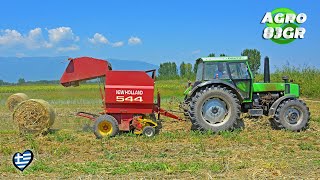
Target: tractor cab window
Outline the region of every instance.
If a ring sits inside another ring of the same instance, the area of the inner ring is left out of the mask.
[[[252,80],[251,80],[247,66],[247,64],[243,62],[232,62],[228,64],[230,72],[231,78],[234,84],[238,89],[245,99],[249,99],[250,97],[251,86]]]
[[[204,78],[205,80],[218,79],[230,79],[229,76],[226,66],[226,63],[222,62],[209,62],[205,64],[204,73]]]
[[[229,63],[229,67],[231,75],[231,78],[234,79],[250,79],[249,73],[248,72],[247,65],[245,63],[241,62],[242,63]]]
[[[202,62],[198,64],[197,68],[196,77],[196,81],[202,81],[203,71],[203,63]]]

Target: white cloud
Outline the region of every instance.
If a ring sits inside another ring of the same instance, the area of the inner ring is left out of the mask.
[[[29,31],[29,33],[28,37],[31,39],[35,39],[40,37],[41,35],[42,37],[42,32],[41,28],[36,28],[34,29]]]
[[[192,51],[192,54],[199,54],[201,51],[199,49],[197,50]]]
[[[4,30],[0,30],[0,47],[3,49],[9,49],[13,47],[20,51],[25,51],[31,49],[54,49],[58,51],[74,51],[79,49],[75,42],[79,41],[79,37],[73,33],[71,28],[67,27],[57,27],[59,28],[51,29],[47,30],[48,34],[48,41],[43,37],[43,33],[41,28],[36,28],[31,30],[26,34],[22,34],[16,30],[12,30],[8,29]]]
[[[16,30],[12,30],[8,29],[4,30],[0,30],[0,46],[9,47],[14,46],[18,46],[18,45],[27,47],[29,49],[35,49],[39,48],[44,47],[44,41],[42,36],[42,32],[41,28],[36,28],[31,30],[30,30],[28,34],[27,35],[23,35],[19,32]]]
[[[133,36],[128,39],[128,44],[131,45],[135,45],[143,43],[141,42],[143,41],[139,38],[137,37],[133,37]]]
[[[44,41],[41,28],[36,28],[31,30],[30,30],[28,34],[29,35],[24,38],[24,43],[27,48],[32,49],[36,49],[40,48],[45,47],[45,41]]]
[[[80,40],[80,38],[74,34],[71,28],[69,27],[60,27],[53,29],[49,29],[48,31],[49,41],[53,43],[58,43],[62,41],[72,41],[76,42]]]
[[[99,33],[95,33],[93,37],[94,38],[90,38],[88,39],[90,43],[91,42],[93,44],[108,44],[109,42],[107,38],[101,34]]]
[[[1,33],[0,36],[0,45],[14,45],[18,44],[23,43],[23,40],[24,38],[18,31],[14,30],[7,29],[5,30],[1,30],[0,33]]]
[[[120,47],[124,45],[124,42],[120,41],[118,42],[112,43],[112,47]]]
[[[80,49],[79,46],[75,45],[69,45],[71,46],[63,47],[59,47],[58,46],[57,51],[63,52],[72,51],[76,51]]]
[[[38,27],[22,33],[17,30],[11,29],[0,29],[0,49],[2,53],[12,54],[18,57],[23,56],[26,54],[30,54],[29,50],[32,50],[32,53],[36,53],[38,51],[45,51],[54,50],[50,52],[60,52],[75,51],[80,49],[78,42],[80,39],[73,31],[71,27],[60,27],[49,29],[46,28],[42,29]],[[95,33],[92,38],[88,38],[88,41],[93,44],[109,45],[113,47],[121,47],[126,45],[126,41],[120,41],[110,42],[104,35],[99,33]],[[128,40],[128,45],[134,45],[141,44],[142,40],[138,37],[132,35]]]
[[[27,56],[23,53],[16,53],[16,57],[21,58],[21,57],[25,57]]]

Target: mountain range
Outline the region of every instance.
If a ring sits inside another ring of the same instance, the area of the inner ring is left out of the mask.
[[[64,56],[58,57],[0,57],[0,80],[7,82],[17,82],[19,78],[23,78],[27,81],[50,80],[59,80],[65,69],[68,64],[68,57]],[[137,60],[128,60],[112,59],[106,59],[111,63],[113,70],[143,70],[158,69],[159,66],[145,62]]]

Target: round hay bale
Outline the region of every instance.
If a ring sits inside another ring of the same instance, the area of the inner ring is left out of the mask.
[[[15,110],[13,109],[21,102],[29,99],[27,95],[23,93],[18,93],[14,94],[8,97],[7,102],[6,100],[6,105],[7,107],[11,112]]]
[[[24,134],[27,133],[38,134],[42,133],[47,132],[52,125],[53,125],[55,117],[55,112],[51,105],[47,102],[43,100],[39,99],[30,99],[20,103],[14,110],[13,115],[13,119],[18,125],[20,133]]]

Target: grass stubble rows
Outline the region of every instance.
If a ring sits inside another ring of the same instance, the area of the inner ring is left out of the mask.
[[[0,95],[0,178],[26,178],[30,179],[37,178],[78,178],[85,179],[102,178],[133,179],[142,178],[169,179],[173,178],[182,179],[200,179],[223,178],[237,179],[278,178],[318,178],[320,173],[320,102],[307,101],[311,111],[312,117],[309,129],[303,132],[293,132],[282,130],[272,130],[266,117],[252,119],[244,114],[246,128],[241,131],[213,133],[209,132],[205,133],[194,132],[190,131],[190,122],[179,122],[163,117],[163,128],[160,134],[152,139],[127,133],[112,138],[97,140],[88,127],[93,125],[88,120],[73,116],[78,111],[84,111],[96,113],[100,112],[101,104],[99,97],[99,91],[96,85],[86,85],[76,88],[62,88],[57,85],[46,86],[30,86],[2,89]],[[17,129],[11,118],[11,113],[5,108],[5,99],[14,92],[25,92],[29,97],[44,99],[54,106],[57,114],[56,120],[51,132],[47,135],[42,137],[24,136],[19,136]],[[178,103],[183,97],[176,94],[182,94],[185,82],[177,81],[158,81],[156,88],[162,95],[162,107],[171,110],[177,110]],[[31,149],[35,153],[35,158],[31,165],[22,173],[12,166],[12,155],[16,152],[22,152],[27,149]]]

